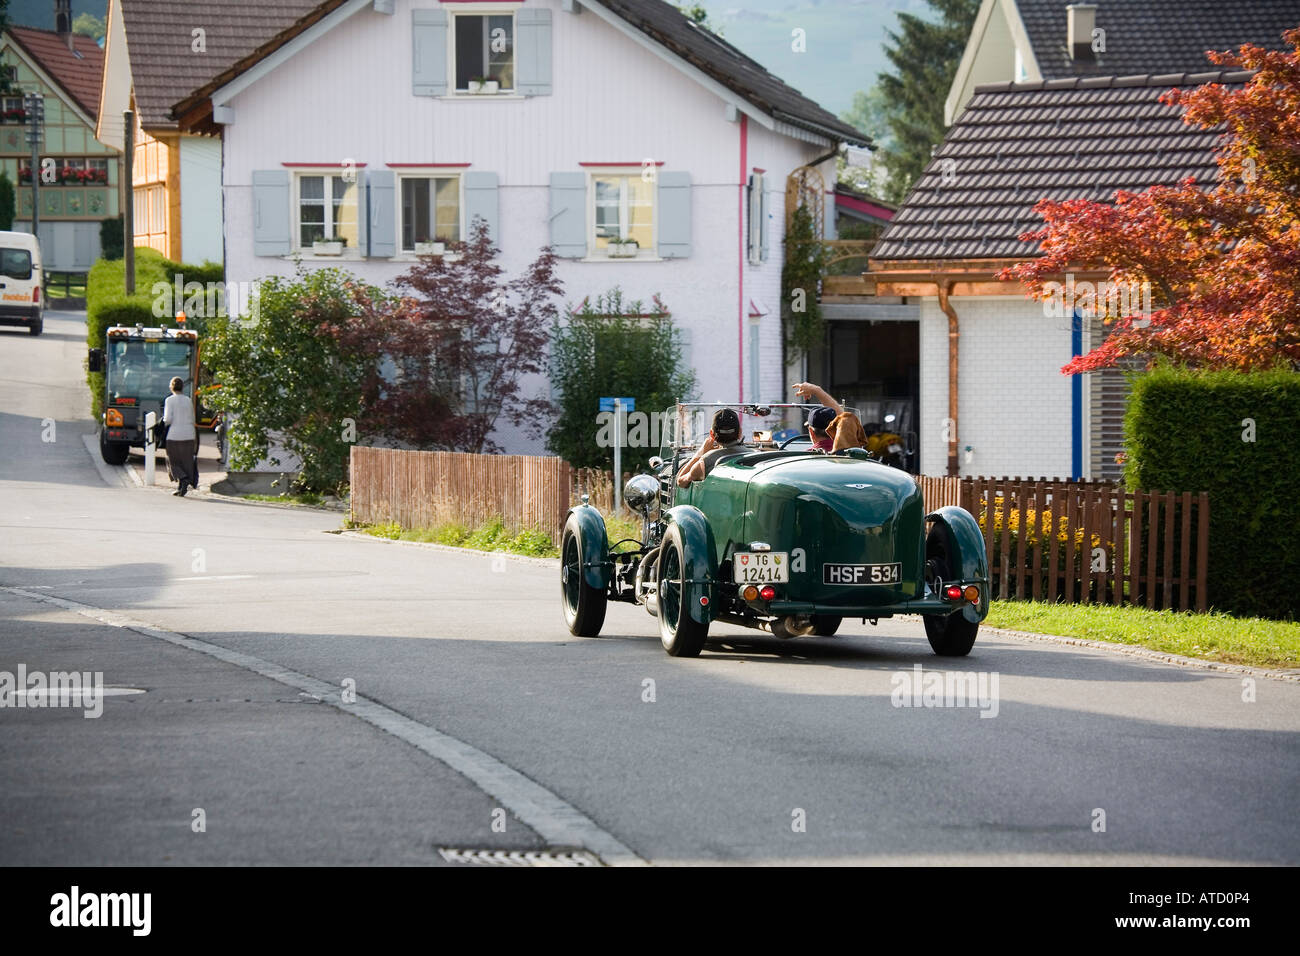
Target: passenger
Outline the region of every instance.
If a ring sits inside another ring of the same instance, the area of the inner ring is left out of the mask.
[[[832,438],[833,442],[832,452],[838,452],[845,449],[854,448],[867,448],[867,436],[863,427],[856,415],[851,412],[841,412],[832,422],[827,430],[828,435]]]
[[[741,426],[738,414],[732,408],[722,408],[715,413],[709,435],[692,458],[678,471],[677,484],[684,489],[694,482],[703,479],[723,457],[749,449],[741,440]]]
[[[813,410],[808,419],[807,426],[814,447],[830,453],[833,449],[833,440],[827,430],[837,415],[842,414],[844,410],[825,390],[815,384],[804,382],[795,385],[795,391],[799,398],[817,400],[822,406]]]

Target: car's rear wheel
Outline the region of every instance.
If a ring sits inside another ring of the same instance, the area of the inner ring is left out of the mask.
[[[29,334],[33,336],[39,336],[43,330],[43,316],[33,321],[29,327]]]
[[[662,644],[669,655],[677,657],[694,657],[700,654],[707,638],[709,624],[696,621],[691,617],[686,594],[685,571],[686,563],[684,550],[679,529],[674,525],[669,527],[661,548],[657,584],[657,605]]]
[[[978,635],[979,623],[967,621],[960,607],[946,616],[924,615],[924,624],[928,640],[934,652],[940,656],[966,656],[970,651]],[[942,521],[935,521],[926,540],[926,559],[928,572],[933,580],[948,582],[956,579],[955,567],[958,559],[956,547],[951,531]]]
[[[814,614],[812,617],[814,628],[813,633],[818,636],[833,636],[838,630],[843,620],[842,616]]]
[[[115,443],[107,441],[105,433],[102,429],[99,435],[101,455],[104,462],[110,465],[119,466],[125,463],[129,454],[129,445],[122,443]]]
[[[586,580],[583,565],[583,544],[579,523],[571,517],[563,532],[561,550],[562,556],[561,579],[562,601],[566,623],[571,633],[577,636],[591,637],[598,636],[605,618],[608,598],[604,590],[592,587]]]

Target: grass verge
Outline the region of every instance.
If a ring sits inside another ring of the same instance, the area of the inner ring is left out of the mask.
[[[346,521],[345,527],[382,538],[430,543],[488,551],[498,551],[536,557],[558,557],[559,553],[548,533],[533,529],[512,532],[505,528],[500,519],[494,519],[476,528],[469,528],[462,524],[449,523],[430,528],[406,529],[395,523],[364,525]]]
[[[1063,604],[1027,601],[994,601],[985,624],[989,626],[1140,646],[1162,652],[1222,662],[1278,669],[1300,668],[1300,622],[1235,617],[1221,612],[1195,613],[1150,610],[1145,608]]]
[[[550,535],[541,530],[529,529],[516,532],[508,531],[498,517],[476,528],[453,522],[430,528],[406,529],[395,523],[368,525],[345,521],[345,528],[389,539],[431,543],[489,551],[498,551],[526,556],[555,558],[559,557],[559,549],[552,543]],[[610,544],[626,539],[634,539],[638,543],[626,542],[616,547],[616,551],[636,550],[639,546],[641,527],[640,522],[619,516],[604,515]],[[269,497],[264,500],[283,500]]]
[[[319,507],[325,503],[324,497],[318,494],[312,493],[286,494],[277,495],[247,494],[239,496],[245,499],[284,504]]]

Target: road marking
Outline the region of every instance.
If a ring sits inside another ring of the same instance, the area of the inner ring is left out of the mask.
[[[200,581],[223,580],[251,579],[255,577],[254,575],[244,574],[230,574],[228,575],[203,575],[188,577],[183,577],[172,579],[177,582],[184,581]]]
[[[107,610],[15,587],[0,586],[1,591],[59,607],[111,626],[122,628],[200,653],[321,698],[321,700],[403,740],[465,776],[553,846],[578,847],[589,851],[611,866],[643,866],[647,863],[570,803],[489,754],[469,744],[405,716],[377,702],[357,695],[354,703],[344,703],[341,688],[262,659],[141,622]]]

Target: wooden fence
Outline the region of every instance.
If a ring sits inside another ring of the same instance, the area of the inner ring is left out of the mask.
[[[395,522],[405,528],[432,527],[453,521],[471,527],[498,516],[509,530],[540,528],[558,536],[571,496],[572,468],[560,458],[417,451],[353,446],[351,453],[351,520],[367,524]]]
[[[1120,605],[1128,603],[1155,609],[1205,610],[1209,528],[1208,493],[1128,491],[1112,483],[1010,478],[917,478],[929,511],[944,505],[959,505],[976,516],[983,531],[992,579],[992,597]]]

